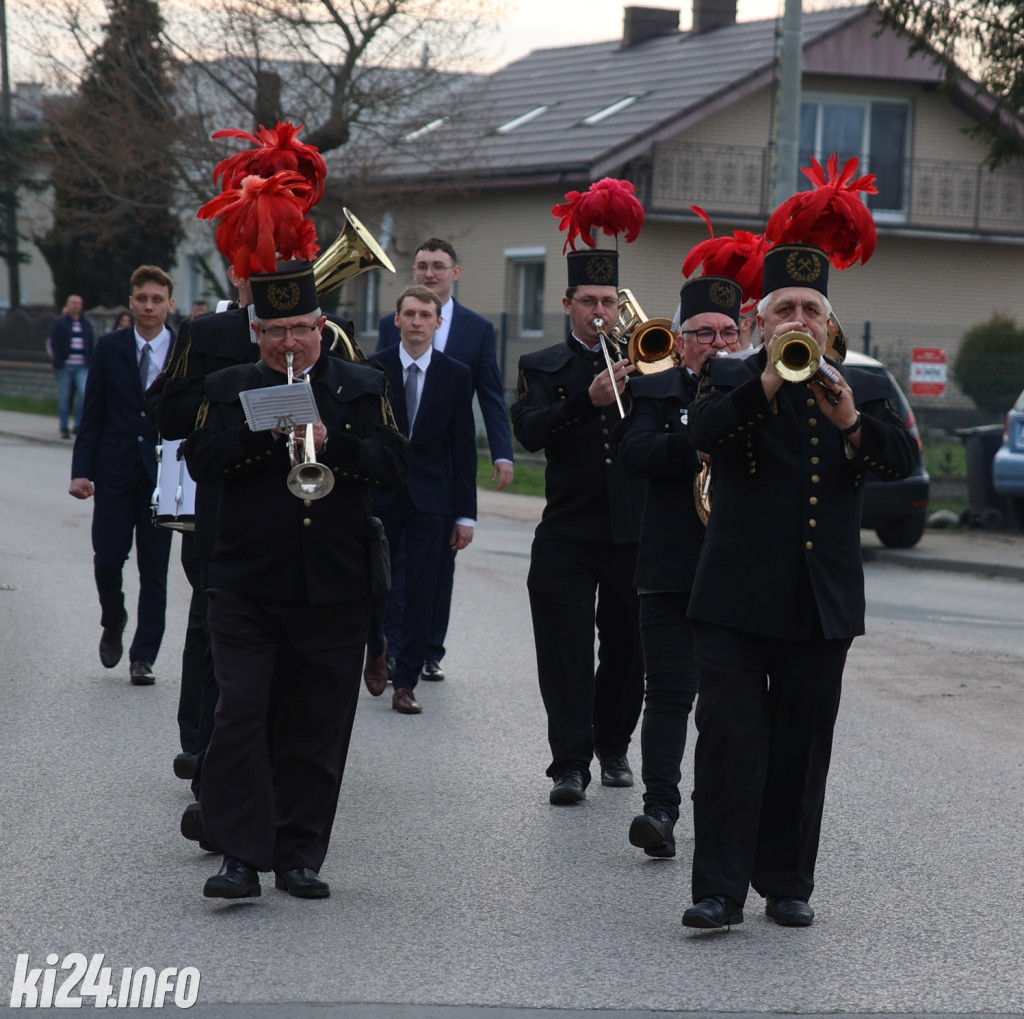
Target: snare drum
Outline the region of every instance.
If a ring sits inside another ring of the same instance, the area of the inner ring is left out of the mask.
[[[196,483],[189,475],[185,461],[176,459],[181,440],[164,440],[156,447],[157,463],[157,481],[152,500],[153,523],[157,525],[180,531],[194,531],[195,522]]]

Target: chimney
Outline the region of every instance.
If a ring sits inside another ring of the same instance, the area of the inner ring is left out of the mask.
[[[624,10],[622,44],[624,48],[629,48],[652,38],[676,34],[679,30],[679,11],[670,9],[634,6],[626,6]]]
[[[693,0],[693,15],[692,34],[701,34],[717,28],[730,26],[736,23],[737,0]]]

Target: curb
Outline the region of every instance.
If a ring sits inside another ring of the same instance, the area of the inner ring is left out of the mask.
[[[862,561],[888,563],[907,568],[977,575],[989,578],[998,578],[1024,582],[1024,566],[938,558],[920,557],[894,551],[871,549],[862,549]]]

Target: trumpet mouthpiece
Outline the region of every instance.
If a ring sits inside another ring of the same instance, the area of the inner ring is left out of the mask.
[[[603,328],[604,324],[604,319],[599,317],[594,319],[594,323],[595,327],[599,330]]]

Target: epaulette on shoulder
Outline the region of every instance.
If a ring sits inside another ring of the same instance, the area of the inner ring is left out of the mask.
[[[231,366],[212,373],[205,378],[203,389],[208,402],[230,403],[238,398],[238,394],[246,389],[259,388],[262,384],[262,376],[255,364],[244,364]]]
[[[715,357],[710,359],[705,363],[702,373],[708,378],[712,385],[732,387],[736,387],[749,380],[752,376],[760,374],[761,368],[755,355],[747,357]]]
[[[330,388],[332,395],[340,402],[346,402],[368,394],[383,395],[386,389],[386,377],[383,371],[371,364],[353,362],[336,358],[329,358],[323,380]]]
[[[643,399],[663,399],[671,397],[687,398],[680,369],[670,369],[647,375],[635,373],[629,377],[628,390],[634,398]]]
[[[523,355],[520,359],[520,369],[546,372],[558,370],[568,363],[574,355],[568,344],[563,342]]]

